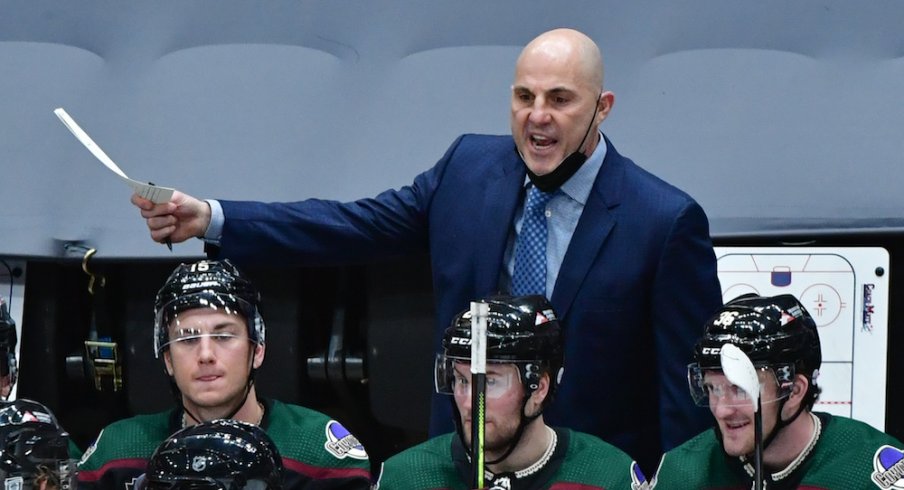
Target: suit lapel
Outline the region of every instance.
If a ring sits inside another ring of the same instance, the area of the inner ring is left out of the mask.
[[[477,216],[480,224],[473,239],[476,252],[475,291],[479,297],[498,291],[500,274],[503,266],[504,255],[516,208],[519,202],[526,172],[519,156],[513,146],[508,158],[486,163],[493,166],[483,190],[483,200]]]
[[[607,153],[568,247],[555,284],[551,300],[560,318],[565,318],[582,284],[595,261],[604,243],[616,222],[616,217],[612,211],[621,201],[621,188],[624,171],[622,158],[604,135],[607,146]]]

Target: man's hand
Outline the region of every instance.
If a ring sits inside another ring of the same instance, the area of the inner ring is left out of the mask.
[[[176,190],[169,202],[157,204],[136,194],[132,195],[131,202],[140,209],[141,216],[146,220],[151,237],[155,242],[162,243],[168,238],[174,243],[179,243],[194,237],[202,237],[206,231],[210,222],[211,216],[210,207],[206,202],[193,197]]]

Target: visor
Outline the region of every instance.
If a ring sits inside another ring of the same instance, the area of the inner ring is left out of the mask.
[[[161,346],[162,351],[172,347],[188,350],[192,349],[201,344],[203,338],[207,338],[216,345],[223,348],[230,349],[237,347],[246,341],[251,341],[249,337],[232,333],[219,332],[207,333],[195,328],[177,328],[170,340]]]
[[[470,395],[472,391],[470,365],[470,359],[466,360],[448,357],[440,354],[436,356],[434,375],[436,393],[460,396]],[[494,399],[499,398],[509,391],[520,380],[519,369],[514,371],[510,370],[504,373],[490,372],[486,373],[486,399]],[[513,364],[508,361],[495,363],[488,361],[487,365],[494,364]]]
[[[697,406],[712,407],[718,404],[724,406],[752,406],[752,398],[746,391],[728,381],[721,369],[709,368],[701,368],[697,363],[688,364],[688,382],[691,395]],[[792,365],[780,366],[756,366],[760,383],[760,396],[762,404],[772,403],[788,397],[791,392],[796,371]]]

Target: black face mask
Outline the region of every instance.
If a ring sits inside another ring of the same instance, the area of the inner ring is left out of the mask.
[[[584,136],[576,150],[565,158],[552,172],[544,175],[537,175],[527,167],[527,174],[531,182],[540,190],[544,192],[552,192],[556,190],[577,172],[577,171],[588,158],[581,150],[591,130],[597,114],[598,113],[600,94],[595,105],[595,110]]]

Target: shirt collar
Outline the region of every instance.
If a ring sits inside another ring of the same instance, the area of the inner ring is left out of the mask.
[[[597,175],[605,158],[607,151],[607,146],[606,141],[601,131],[598,131],[599,141],[594,151],[591,155],[581,166],[573,176],[563,183],[560,189],[564,194],[583,205],[585,204],[593,187]],[[530,181],[528,177],[525,177],[525,188]]]

